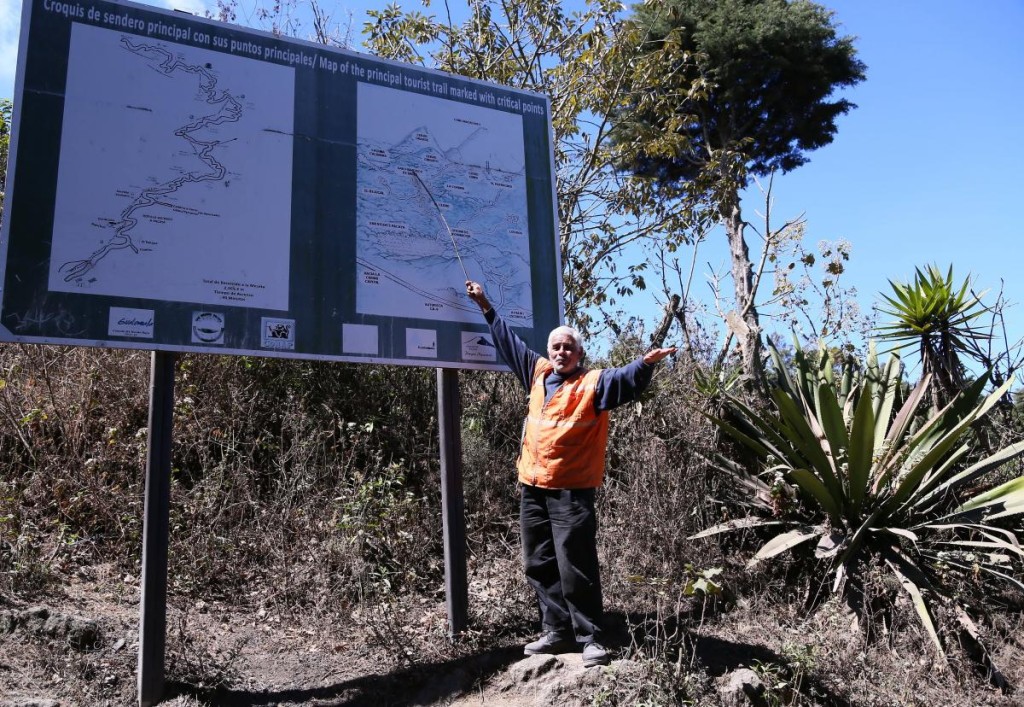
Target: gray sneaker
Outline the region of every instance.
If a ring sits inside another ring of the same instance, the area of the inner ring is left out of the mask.
[[[558,654],[576,651],[577,646],[574,640],[565,637],[555,632],[548,632],[537,640],[527,644],[524,649],[524,655],[554,654]]]
[[[582,657],[584,667],[604,666],[609,664],[611,655],[606,648],[596,641],[593,641],[584,645]]]

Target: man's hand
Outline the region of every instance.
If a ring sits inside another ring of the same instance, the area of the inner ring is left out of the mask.
[[[466,291],[469,298],[475,302],[480,307],[481,311],[485,313],[492,308],[485,294],[483,288],[479,283],[467,279],[466,284]]]
[[[660,348],[652,349],[643,356],[644,363],[651,365],[655,364],[677,351],[677,347],[669,347],[667,348]]]

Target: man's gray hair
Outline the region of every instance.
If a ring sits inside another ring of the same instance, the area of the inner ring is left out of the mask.
[[[554,337],[560,335],[568,335],[573,341],[577,350],[583,353],[584,351],[583,340],[579,332],[573,328],[568,326],[558,326],[549,333],[548,340],[548,346],[550,347],[551,342]]]

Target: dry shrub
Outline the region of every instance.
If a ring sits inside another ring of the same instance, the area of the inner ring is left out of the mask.
[[[229,686],[237,682],[241,676],[239,667],[240,659],[247,642],[247,638],[239,638],[221,645],[212,645],[203,639],[203,629],[190,625],[191,618],[187,610],[169,618],[167,632],[166,657],[166,677],[168,681],[185,683],[201,689],[215,689]]]
[[[638,403],[613,411],[606,480],[600,506],[601,542],[613,587],[622,577],[637,576],[646,578],[679,579],[687,565],[703,568],[721,565],[723,561],[716,545],[688,540],[689,536],[717,521],[717,510],[708,500],[720,496],[720,480],[704,461],[716,436],[712,427],[697,411],[707,407],[708,401],[695,391],[690,368],[685,362],[659,367],[650,389]]]
[[[463,474],[465,505],[470,625],[483,635],[472,634],[465,638],[473,643],[490,642],[512,637],[520,638],[534,631],[538,616],[535,597],[524,579],[519,531],[519,495],[516,466],[526,406],[526,393],[512,375],[487,372],[471,372],[461,376]]]
[[[362,595],[416,587],[425,577],[436,578],[442,570],[435,551],[440,545],[435,382],[430,370],[188,355],[177,359],[172,480],[170,574],[174,590],[236,596],[241,588],[255,582],[261,601],[286,605],[329,605],[357,601]],[[0,591],[29,597],[74,564],[113,560],[128,572],[137,572],[141,545],[142,495],[147,442],[149,355],[144,353],[63,347],[11,346],[0,349],[0,414],[6,422],[0,431]]]
[[[131,352],[86,350],[81,348],[8,345],[0,348],[0,465],[0,590],[30,594],[44,590],[57,571],[110,556],[131,566],[141,544],[141,493],[145,448],[147,371],[145,355]]]
[[[250,585],[258,601],[280,607],[306,606],[333,611],[369,596],[414,588],[443,570],[433,549],[439,548],[436,423],[433,376],[422,370],[241,358],[188,357],[179,364],[179,392],[176,396],[176,495],[172,517],[172,574],[179,588],[233,597]]]
[[[519,499],[516,467],[525,408],[526,395],[518,382],[510,375],[485,372],[472,372],[461,378],[462,420],[461,437],[463,456],[463,482],[468,536],[472,539],[485,537],[492,531],[500,538],[509,539],[509,532],[518,528]]]
[[[299,610],[351,618],[402,650],[418,644],[424,656],[443,645],[443,562],[437,429],[436,373],[432,370],[186,354],[177,360],[172,485],[170,574],[173,592],[282,611]],[[903,616],[878,615],[876,644],[851,646],[835,642],[850,631],[804,616],[818,589],[791,581],[792,565],[780,561],[753,574],[740,570],[752,543],[741,532],[721,542],[686,538],[722,519],[719,501],[728,492],[702,459],[720,441],[698,411],[710,408],[694,380],[691,365],[681,359],[660,365],[654,383],[639,403],[613,412],[606,485],[599,496],[600,546],[608,609],[625,615],[638,667],[605,692],[607,705],[672,696],[699,701],[709,695],[709,673],[701,670],[701,648],[714,639],[721,645],[767,646],[786,675],[794,674],[785,645],[797,635],[816,659],[804,666],[807,685],[827,688],[838,705],[845,697],[869,705],[874,693],[900,700],[912,694],[893,678],[891,690],[872,693],[872,676],[886,671],[886,654],[919,654],[926,642]],[[0,599],[23,603],[55,589],[69,571],[95,562],[114,563],[120,575],[137,572],[140,556],[149,372],[148,353],[7,345],[0,350]],[[458,651],[520,639],[537,619],[535,603],[522,576],[515,469],[526,395],[509,375],[472,371],[461,375],[463,468],[467,528],[471,626]],[[1020,665],[1019,618],[996,616],[1002,623],[984,626],[1001,664]],[[741,597],[736,604],[686,589],[688,582],[720,566],[723,589]],[[965,674],[945,676],[935,695],[975,689],[977,678]],[[913,666],[922,677],[932,666]]]

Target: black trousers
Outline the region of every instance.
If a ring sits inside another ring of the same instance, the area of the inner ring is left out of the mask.
[[[544,632],[555,632],[583,643],[600,640],[600,625],[602,617],[602,596],[596,544],[597,523],[594,506],[595,489],[571,490],[553,490],[521,485],[521,532],[526,578],[538,597]]]

